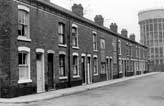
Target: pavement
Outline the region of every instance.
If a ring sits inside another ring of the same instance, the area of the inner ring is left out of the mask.
[[[139,75],[128,77],[126,77],[118,79],[106,81],[95,83],[89,85],[85,85],[69,88],[57,90],[47,92],[36,94],[24,96],[22,96],[14,98],[4,99],[5,98],[0,98],[0,103],[11,103],[15,104],[22,103],[27,103],[36,102],[44,100],[48,100],[54,98],[61,97],[67,95],[69,95],[85,91],[101,87],[109,85],[114,84],[125,81],[137,78],[148,76],[156,74],[158,74],[158,72],[154,72],[150,73]]]

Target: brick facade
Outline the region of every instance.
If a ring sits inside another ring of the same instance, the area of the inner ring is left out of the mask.
[[[1,84],[0,82],[1,92],[0,90],[1,97],[7,98],[36,93],[38,92],[38,82],[37,75],[38,77],[37,65],[38,57],[41,53],[44,59],[42,66],[44,66],[43,77],[44,91],[52,90],[87,84],[95,83],[101,81],[109,80],[115,78],[126,76],[133,75],[137,73],[142,73],[147,69],[143,65],[147,59],[145,54],[147,49],[148,48],[122,35],[103,26],[103,22],[99,25],[91,21],[62,8],[51,3],[47,1],[37,0],[2,0],[0,3],[0,29],[1,27],[0,36],[1,37],[0,44],[1,50],[0,59],[0,66],[1,64],[0,74]],[[18,52],[19,54],[18,47],[26,47],[30,49],[30,76],[31,82],[19,83],[19,77]],[[24,40],[18,39],[18,5],[22,5],[30,9],[29,15],[30,17],[30,40]],[[63,23],[65,27],[64,32],[65,38],[65,45],[59,45],[58,31],[58,27],[59,23]],[[65,77],[61,77],[59,71],[59,55],[64,53],[65,57]],[[78,47],[73,47],[72,38],[73,40],[72,31],[72,27],[77,25],[78,35]],[[77,69],[80,75],[74,76],[74,65],[73,67],[74,61],[73,57],[75,54],[77,57]],[[96,34],[97,38],[97,50],[93,50],[93,34]],[[120,42],[121,48],[121,54],[118,54],[119,46],[118,42]],[[94,66],[94,59],[96,58],[98,63],[96,68]],[[100,40],[104,40],[105,49],[101,47],[104,43]],[[92,71],[97,68],[97,72],[96,74]],[[138,56],[135,54],[138,53]]]

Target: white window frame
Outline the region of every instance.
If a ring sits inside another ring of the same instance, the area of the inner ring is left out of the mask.
[[[123,73],[122,64],[123,66],[122,61],[124,59],[120,58],[119,58],[119,73]]]
[[[79,36],[78,27],[76,24],[72,24],[71,33],[72,35],[72,28],[76,28],[77,34],[76,33],[77,41],[77,46],[74,46],[73,43],[73,38],[72,41],[72,48],[77,49],[79,49],[79,38],[78,40]]]
[[[65,70],[64,70],[65,71],[65,76],[61,76],[59,75],[59,79],[67,79],[68,78],[66,73],[66,63],[65,62],[66,61],[66,53],[64,51],[61,51],[59,52],[59,57],[60,55],[64,55],[64,57],[65,59],[64,59],[65,61],[64,62],[65,67],[64,66]],[[60,67],[59,67],[59,71],[60,71]],[[59,61],[60,62],[60,61]],[[60,64],[60,63],[59,64]]]
[[[119,53],[120,56],[122,54],[121,49],[121,40],[118,40]]]
[[[136,49],[136,57],[138,57],[138,48],[137,45],[135,51]]]
[[[27,79],[21,79],[19,75],[19,78],[18,83],[27,83],[32,82],[31,77],[31,73],[30,69],[31,71],[30,58],[30,48],[22,46],[20,47],[18,47],[18,53],[23,52],[27,52],[27,57],[28,71],[28,75],[29,75]],[[20,70],[19,69],[19,71],[20,71]]]
[[[77,75],[75,75],[73,74],[73,78],[79,78],[80,77],[80,72],[79,72],[79,54],[74,52],[72,55],[73,55],[73,58],[75,56],[77,57]],[[72,65],[72,69],[73,69],[73,65]],[[72,60],[72,62],[74,61]],[[73,70],[74,71],[74,70]],[[74,73],[74,72],[73,73]]]
[[[27,28],[28,32],[28,35],[24,36],[22,36],[18,35],[17,40],[26,41],[27,41],[31,42],[30,33],[30,13],[29,15],[30,9],[29,8],[23,5],[18,5],[18,13],[20,11],[24,11],[28,13],[28,19],[29,17],[28,21],[29,19],[28,26],[28,30]],[[19,23],[18,24],[19,26]],[[18,29],[17,28],[17,30],[18,30]]]
[[[93,51],[98,51],[98,46],[97,39],[98,41],[97,37],[98,38],[97,36],[97,32],[93,31],[92,32],[93,45]],[[96,47],[95,49],[94,47],[94,43]],[[94,38],[95,38],[95,39],[94,40]],[[96,41],[95,42],[95,40],[96,40]]]
[[[58,44],[60,46],[66,47],[66,33],[65,33],[65,23],[61,22],[58,23],[58,42],[60,43]],[[61,28],[61,26],[63,26],[63,33],[60,32],[59,28]],[[61,35],[63,37],[63,41],[62,42],[60,40]],[[63,43],[62,43],[63,42]]]
[[[105,40],[106,39],[102,38],[100,40],[100,47],[101,49],[105,49],[106,47]],[[104,44],[104,48],[103,46]]]
[[[106,64],[102,62],[101,63],[100,67],[101,66],[100,74],[106,74]],[[102,66],[104,66],[105,70],[103,70]]]
[[[98,56],[97,55],[93,55],[93,64],[93,66],[95,61],[94,60],[96,58],[97,72],[98,73],[94,73],[94,77],[95,76],[99,75],[98,68]],[[93,73],[94,71],[94,65],[93,67]]]

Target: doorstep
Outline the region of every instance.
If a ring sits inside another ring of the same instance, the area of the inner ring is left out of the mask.
[[[139,75],[128,77],[126,77],[118,79],[111,80],[100,82],[95,83],[87,85],[85,85],[69,88],[57,90],[47,92],[36,94],[28,95],[26,96],[22,96],[14,98],[7,98],[9,99],[4,98],[0,98],[0,103],[27,103],[39,101],[50,99],[63,96],[66,95],[74,94],[75,93],[82,92],[88,90],[93,89],[104,86],[117,83],[125,81],[132,79],[138,78],[146,76],[153,75],[158,73],[160,72],[150,72],[152,73],[148,73],[140,75]]]

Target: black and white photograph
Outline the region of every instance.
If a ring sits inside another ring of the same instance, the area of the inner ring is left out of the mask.
[[[164,106],[164,0],[0,0],[0,106]]]

